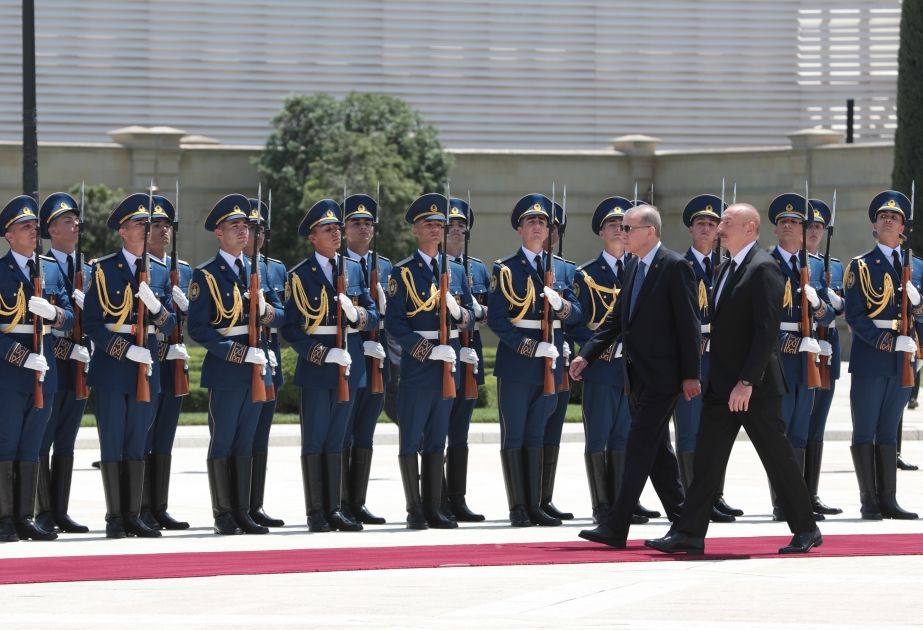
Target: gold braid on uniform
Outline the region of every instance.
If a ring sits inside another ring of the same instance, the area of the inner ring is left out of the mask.
[[[592,330],[596,330],[608,316],[612,311],[619,295],[620,289],[614,287],[609,288],[599,284],[587,273],[581,270],[583,280],[588,288],[591,306],[591,310],[587,325],[588,329]],[[597,298],[600,303],[606,307],[604,312],[597,319]],[[607,304],[607,295],[612,300]]]
[[[513,285],[512,273],[508,266],[500,265],[500,287],[504,296],[513,308],[520,308],[518,314],[511,318],[511,323],[515,324],[521,320],[529,310],[530,306],[535,300],[535,288],[530,278],[527,284],[527,289],[524,297],[520,297],[514,292]]]
[[[707,314],[708,312],[708,292],[705,285],[704,280],[700,280],[698,288],[698,307],[702,313]]]
[[[783,309],[786,308],[790,311],[792,310],[794,306],[792,289],[792,285],[791,278],[787,278],[784,290],[783,301],[782,305]]]
[[[435,285],[431,283],[430,297],[424,301],[420,298],[416,291],[415,284],[411,270],[407,267],[401,267],[401,277],[406,289],[408,295],[415,308],[414,310],[406,313],[407,318],[413,317],[421,312],[428,312],[434,310],[438,302],[439,293]]]
[[[302,328],[310,336],[325,319],[328,313],[329,307],[327,291],[323,290],[321,294],[319,306],[315,309],[311,307],[309,300],[304,289],[303,284],[299,276],[293,272],[290,289],[296,305],[299,311],[304,318],[305,322]]]
[[[894,290],[893,281],[890,274],[885,274],[883,282],[883,287],[880,293],[876,291],[871,279],[870,272],[866,263],[860,259],[853,261],[857,264],[861,290],[866,300],[866,309],[869,309],[868,318],[873,319],[883,311],[895,295]]]
[[[96,265],[95,277],[100,304],[104,314],[110,316],[118,318],[115,324],[116,328],[122,326],[131,314],[132,304],[132,292],[130,285],[126,285],[126,291],[124,292],[122,304],[116,307],[109,298],[105,275],[100,265]]]
[[[226,320],[231,320],[227,327],[228,329],[233,328],[240,319],[243,313],[243,301],[238,287],[235,283],[233,297],[233,306],[229,309],[225,309],[221,296],[221,292],[216,279],[209,271],[202,270],[210,293],[216,308],[216,317],[210,321],[211,325],[217,325]]]
[[[20,285],[19,290],[16,295],[16,302],[10,307],[3,299],[0,295],[0,317],[12,317],[12,319],[1,332],[6,333],[21,322],[24,318],[26,311],[26,303],[24,290],[22,282]]]

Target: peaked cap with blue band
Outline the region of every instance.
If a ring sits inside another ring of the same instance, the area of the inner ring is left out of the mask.
[[[265,201],[262,201],[255,198],[249,198],[248,200],[250,205],[249,216],[250,223],[259,223],[265,226],[267,224],[268,212],[268,206]]]
[[[205,219],[204,226],[207,231],[214,231],[222,222],[237,219],[244,219],[249,220],[251,207],[248,198],[241,194],[230,194],[220,199],[208,214]]]
[[[338,203],[331,199],[322,199],[314,204],[305,215],[298,227],[298,235],[302,237],[307,237],[314,228],[333,223],[342,225],[342,211]]]
[[[42,203],[39,214],[40,218],[40,228],[42,238],[50,238],[48,231],[48,227],[53,220],[69,212],[74,213],[78,218],[80,215],[80,210],[76,201],[70,194],[62,192],[55,192],[48,196]]]
[[[597,206],[592,217],[591,226],[594,233],[599,234],[605,222],[611,219],[623,219],[626,211],[630,209],[633,205],[631,201],[624,197],[617,196],[613,196],[603,199]]]
[[[832,213],[830,208],[827,203],[819,199],[810,199],[810,204],[813,210],[813,222],[820,223],[826,227],[830,222]]]
[[[806,218],[805,213],[806,200],[803,196],[796,193],[785,193],[778,196],[770,203],[768,211],[768,218],[774,226],[780,218],[792,218],[804,222]],[[813,222],[813,212],[811,212],[807,220]]]
[[[353,194],[346,198],[343,205],[344,219],[347,221],[351,219],[367,219],[377,223],[378,206],[377,202],[371,196],[364,194]]]
[[[522,219],[531,216],[542,216],[547,220],[552,216],[553,210],[553,205],[551,200],[543,194],[530,194],[521,198],[515,205],[511,215],[511,224],[514,229],[518,229]]]
[[[452,219],[464,221],[469,229],[473,228],[474,222],[474,211],[466,201],[455,197],[451,197],[450,202],[449,219],[454,220]]]
[[[697,217],[706,217],[715,220],[716,222],[721,220],[721,216],[727,207],[718,196],[707,194],[703,194],[695,197],[688,202],[683,212],[683,223],[690,228]]]
[[[39,217],[39,209],[37,203],[32,197],[25,195],[20,195],[10,200],[0,213],[0,235],[3,235],[13,224],[25,221],[32,220],[38,221]]]
[[[405,219],[408,223],[412,224],[420,220],[432,220],[445,221],[448,201],[445,196],[437,193],[426,193],[412,202],[405,214]]]
[[[152,199],[153,201],[153,211],[151,216],[152,220],[161,219],[165,219],[172,224],[175,217],[175,208],[172,202],[165,197],[164,196],[155,194]]]
[[[908,217],[912,218],[912,212],[910,200],[902,192],[891,190],[880,192],[875,196],[869,205],[868,214],[871,222],[875,223],[878,213],[885,211],[899,213],[906,222]]]
[[[131,220],[149,220],[151,215],[149,211],[151,200],[147,193],[135,193],[130,195],[120,202],[107,219],[107,227],[112,230],[118,230],[124,222]]]

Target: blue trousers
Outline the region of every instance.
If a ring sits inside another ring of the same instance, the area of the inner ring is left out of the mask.
[[[543,447],[545,431],[547,421],[557,404],[558,395],[544,396],[542,383],[535,384],[508,380],[497,377],[498,398],[501,424],[501,449],[532,448]]]
[[[12,390],[1,390],[2,394],[2,414],[0,414],[0,461],[38,461],[43,436],[53,407],[47,401],[41,410],[33,407],[33,392],[25,393]]]
[[[342,452],[352,402],[337,402],[338,392],[336,388],[302,387],[300,413],[302,440],[302,455],[335,454]]]
[[[786,430],[786,435],[789,439],[793,447],[797,449],[806,447],[814,397],[814,390],[808,388],[806,384],[799,383],[790,385],[790,391],[782,398],[782,415]]]
[[[557,393],[555,404],[546,423],[544,435],[544,446],[560,446],[561,438],[568,405],[570,400],[571,394],[570,390]]]
[[[101,462],[135,461],[144,459],[147,436],[153,420],[154,405],[150,402],[138,402],[134,395],[97,388],[95,392],[95,411],[100,442]]]
[[[836,384],[836,380],[831,380],[831,388],[828,390],[816,389],[814,395],[814,401],[810,417],[810,421],[807,442],[823,442],[826,423],[829,413],[834,395]]]
[[[584,382],[582,409],[586,443],[585,450],[587,454],[601,452],[608,450],[625,451],[631,420],[628,397],[624,394],[624,388],[593,382]]]
[[[372,448],[375,429],[384,404],[384,393],[373,394],[367,386],[355,391],[344,444],[344,449],[354,446],[358,448]]]
[[[898,425],[904,408],[909,400],[911,389],[901,387],[901,376],[887,377],[863,376],[852,374],[850,396],[853,430],[852,445],[869,444],[896,445]]]
[[[674,422],[676,434],[676,452],[693,452],[696,448],[703,404],[702,394],[688,401],[685,400],[684,396],[680,396],[674,412]],[[701,357],[701,382],[707,383],[710,372],[710,353],[706,352]]]
[[[262,404],[253,443],[253,453],[259,453],[268,452],[269,437],[275,410],[276,408],[277,400],[272,400]]]
[[[209,389],[209,411],[208,416],[210,436],[211,436],[207,459],[221,459],[229,457],[246,457],[252,455],[253,441],[260,412],[263,403],[253,402],[250,386],[238,389]]]
[[[55,456],[73,456],[75,443],[87,400],[77,400],[73,391],[57,391],[54,396],[49,418],[42,441],[40,455],[48,456],[53,444]]]
[[[180,415],[185,396],[175,397],[173,389],[162,389],[158,399],[153,422],[146,441],[146,453],[167,454],[172,453],[173,445]]]
[[[443,453],[445,447],[453,399],[443,399],[441,389],[426,390],[409,386],[402,380],[399,385],[397,402],[399,431],[399,455],[403,456],[417,453],[430,454]]]
[[[468,444],[468,436],[472,415],[476,405],[477,400],[469,400],[465,399],[464,392],[459,390],[459,394],[453,402],[451,410],[448,431],[448,448],[465,448]]]

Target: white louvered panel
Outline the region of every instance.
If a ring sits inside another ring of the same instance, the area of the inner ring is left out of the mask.
[[[806,126],[842,126],[846,97],[857,98],[857,139],[876,141],[893,135],[895,79],[900,0],[781,0],[759,3],[748,0],[482,0],[478,1],[304,0],[182,0],[88,1],[44,0],[37,5],[40,139],[97,142],[111,129],[131,124],[175,126],[229,143],[262,143],[283,97],[291,93],[379,91],[404,98],[439,129],[444,145],[461,148],[604,148],[617,135],[640,132],[663,138],[663,148],[781,144],[789,131]],[[8,46],[0,62],[0,139],[18,139],[21,134],[19,0],[0,0],[0,35]]]

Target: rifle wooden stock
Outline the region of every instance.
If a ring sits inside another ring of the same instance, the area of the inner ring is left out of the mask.
[[[449,341],[449,333],[446,298],[449,286],[449,279],[447,271],[443,271],[440,275],[440,281],[439,318],[440,322],[439,333],[439,341],[440,345],[448,345]],[[453,370],[454,365],[448,362],[443,362],[442,387],[442,395],[443,399],[454,399],[456,396],[456,388]]]
[[[370,371],[369,376],[371,393],[379,394],[384,392],[383,371],[383,359],[372,359],[370,362]],[[373,301],[377,306],[379,303],[380,290],[379,279],[379,272],[376,264],[372,269],[370,273],[370,291]],[[369,332],[369,341],[379,341],[379,332],[377,326]]]
[[[75,396],[76,400],[84,400],[88,397],[89,393],[86,377],[86,365],[77,361],[74,378]],[[74,344],[83,345],[82,321],[82,309],[74,302],[72,305],[74,313],[74,325],[71,338]],[[74,272],[74,288],[82,292],[84,288],[84,281],[82,267],[82,262],[78,256],[77,261],[80,268]]]
[[[905,255],[905,263],[902,268],[900,334],[904,336],[912,336],[913,333],[909,299],[907,293],[906,284],[912,280],[911,267],[909,263],[912,259],[912,251],[908,248]],[[905,353],[907,359],[902,362],[901,379],[903,388],[913,387],[915,380],[915,353]]]
[[[36,354],[43,355],[43,339],[44,327],[43,318],[37,314],[33,314],[33,346]],[[44,373],[36,370],[34,378],[34,384],[33,407],[37,409],[42,409],[44,405],[43,385],[44,377]],[[40,297],[43,295],[43,282],[40,268],[41,262],[40,257],[36,251],[36,272],[33,278],[33,295]]]
[[[811,336],[812,330],[812,323],[811,308],[804,288],[809,285],[809,271],[807,265],[803,264],[800,269],[801,291],[801,331],[803,337]],[[810,388],[816,388],[821,387],[821,378],[819,369],[816,360],[816,353],[805,353],[807,386]]]
[[[259,294],[261,290],[258,263],[252,266],[249,284],[250,301],[249,306],[248,337],[248,345],[253,348],[258,348],[260,333]],[[253,363],[251,380],[252,402],[266,402],[267,394],[264,379],[264,372],[265,366]]]
[[[137,308],[137,316],[135,324],[135,344],[143,348],[148,348],[146,319],[147,309],[143,300],[139,296]],[[150,402],[150,386],[148,374],[149,366],[143,363],[139,363],[137,369],[136,398],[138,402]],[[139,284],[148,282],[148,272],[146,267],[139,274],[138,280]],[[137,264],[145,264],[139,261]]]
[[[174,395],[177,397],[188,395],[189,391],[188,375],[186,369],[185,359],[174,359],[173,364]],[[169,343],[173,345],[183,343],[182,326],[182,318],[180,310],[176,308],[176,326],[170,336]],[[173,267],[170,272],[171,287],[175,287],[179,286],[179,273],[174,259],[172,263]]]
[[[542,330],[542,341],[549,343],[554,344],[551,316],[551,306],[546,295],[543,299]],[[546,356],[543,383],[543,395],[555,395],[557,391],[554,380],[554,360]],[[549,255],[548,268],[544,273],[544,280],[545,286],[553,286],[554,281],[553,262]]]
[[[342,306],[337,302],[336,331],[336,346],[341,349],[346,350],[346,340],[344,316]],[[338,402],[349,402],[350,396],[348,378],[345,366],[340,365],[338,368]],[[337,295],[345,294],[345,277],[343,273],[338,273],[337,280]]]
[[[478,387],[474,371],[475,365],[464,363],[464,395],[466,400],[476,400],[478,397]],[[473,348],[473,333],[463,330],[460,334],[461,346],[468,348]]]

